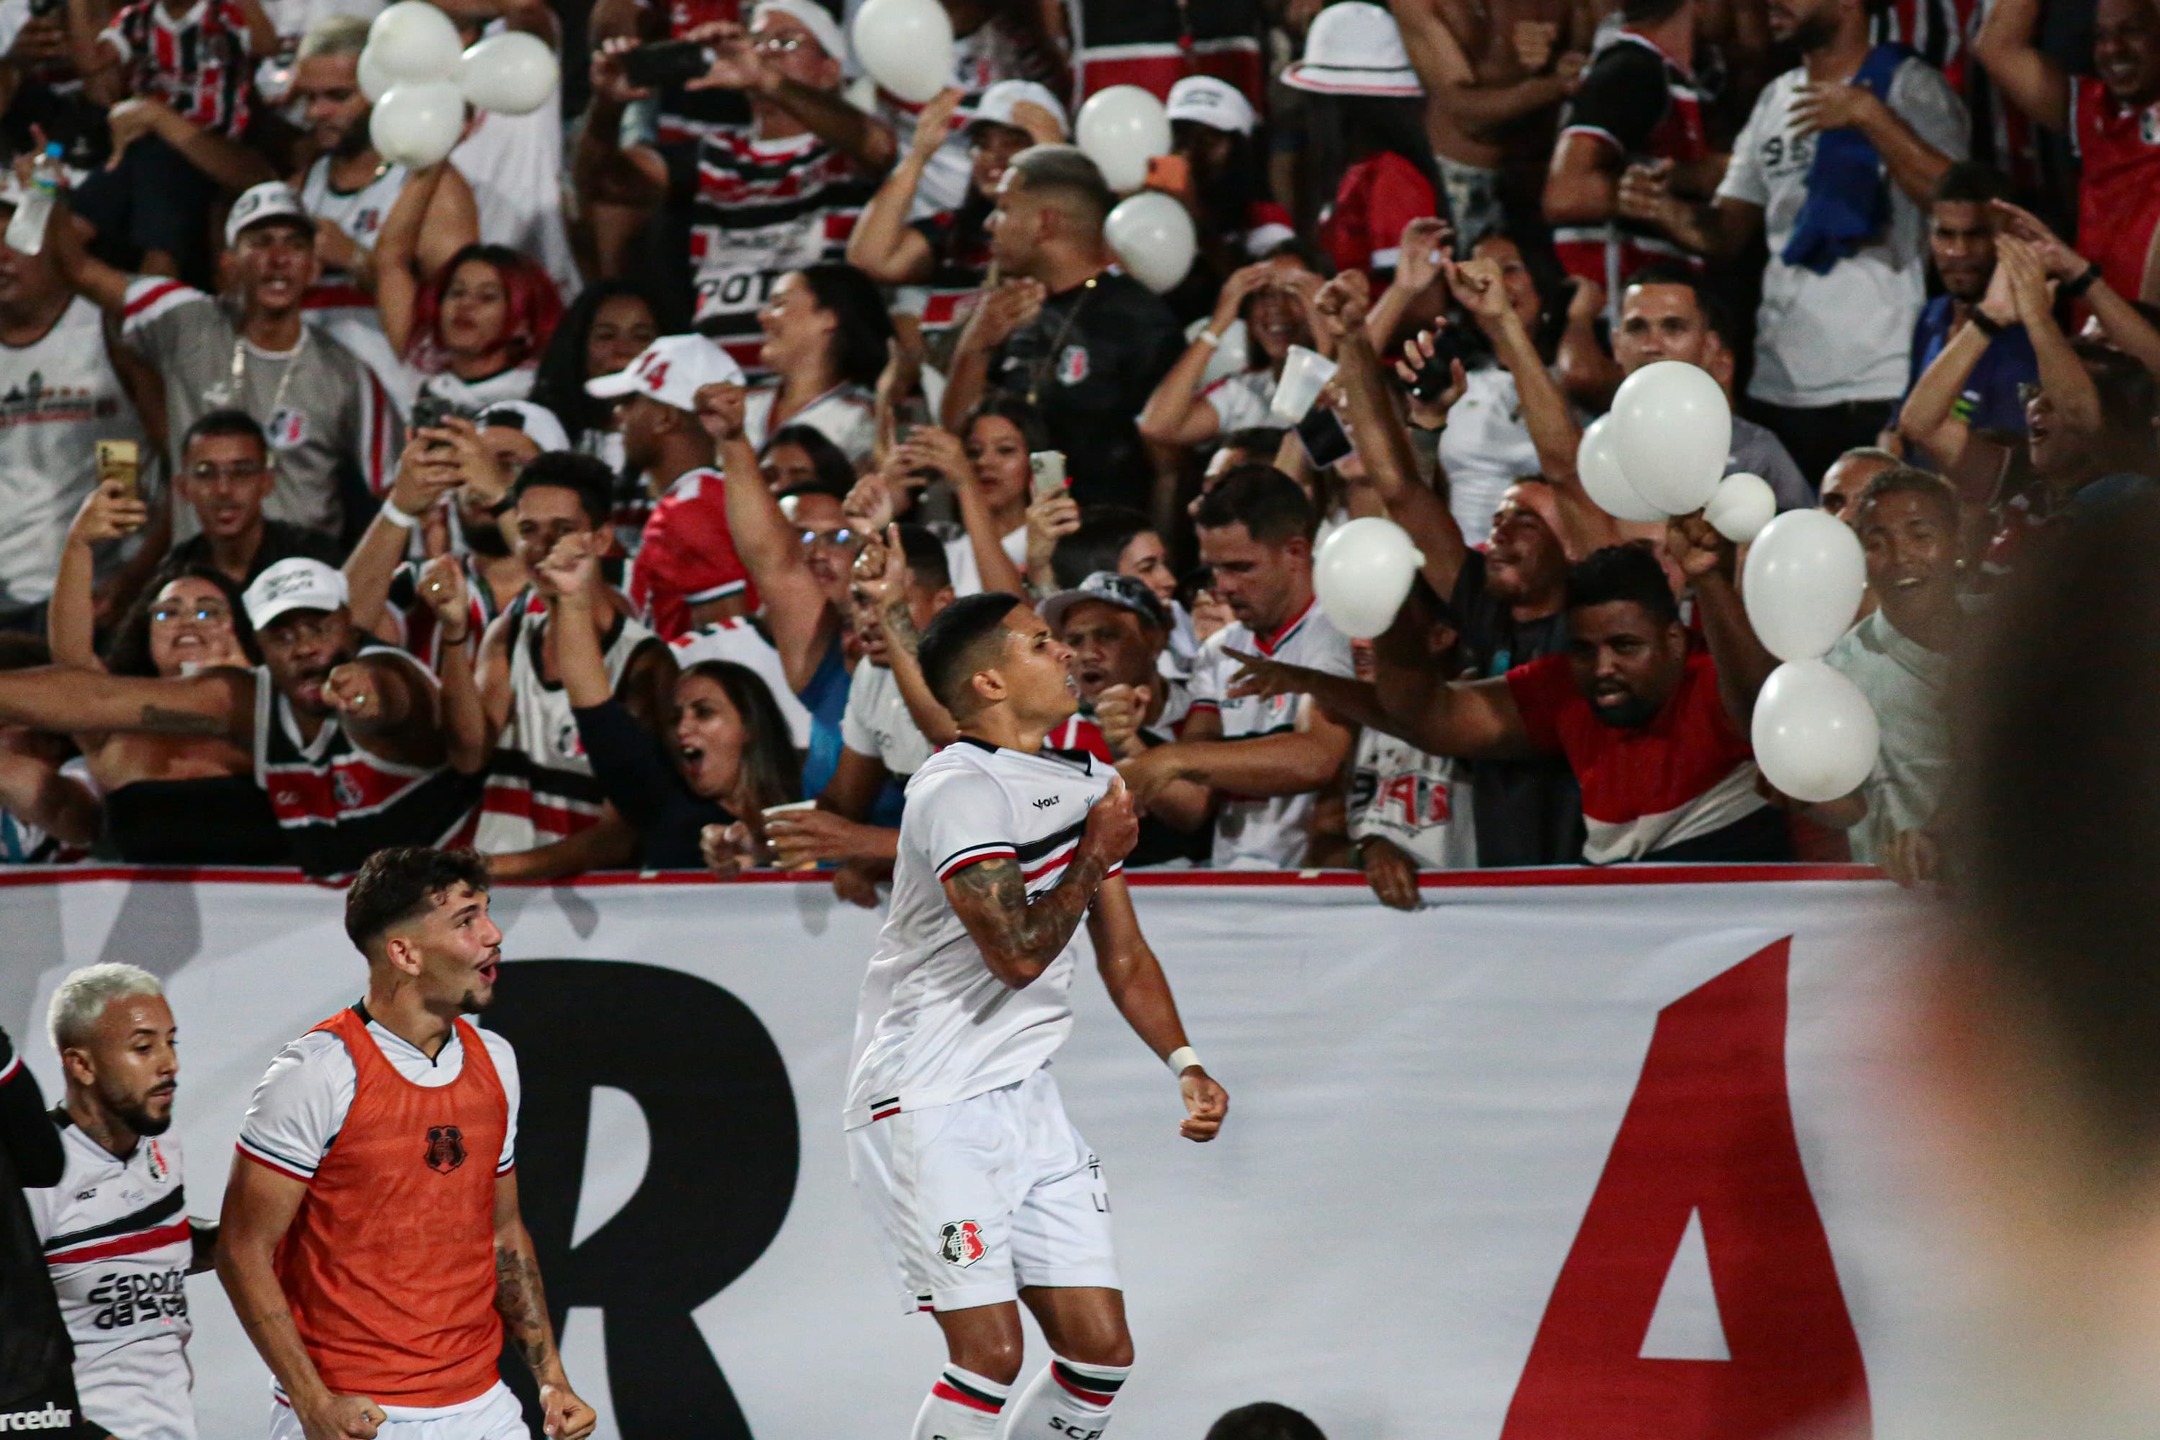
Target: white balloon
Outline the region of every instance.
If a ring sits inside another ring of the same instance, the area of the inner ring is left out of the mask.
[[[1854,622],[1867,584],[1864,550],[1851,527],[1820,510],[1794,510],[1775,517],[1757,536],[1748,553],[1741,580],[1745,610],[1759,639],[1770,652],[1786,662],[1821,658]]]
[[[1624,380],[1615,395],[1611,411],[1614,453],[1635,492],[1670,515],[1687,514],[1704,507],[1725,472],[1731,441],[1731,410],[1722,388],[1709,373],[1687,362],[1659,361],[1642,367]]]
[[[1780,665],[1765,682],[1752,713],[1751,738],[1758,764],[1764,775],[1779,792],[1806,803],[1823,803],[1846,796],[1861,786],[1875,766],[1880,738],[1878,719],[1864,694],[1847,677],[1821,660],[1798,660]]]
[[[378,101],[397,81],[382,65],[381,52],[371,45],[363,47],[357,62],[357,82],[363,94],[371,103]]]
[[[1135,85],[1114,85],[1097,92],[1081,106],[1074,129],[1075,143],[1094,161],[1112,191],[1123,193],[1137,190],[1144,183],[1150,158],[1169,153],[1172,145],[1171,125],[1163,102],[1147,90]]]
[[[1188,273],[1196,253],[1197,237],[1193,220],[1184,205],[1174,197],[1160,191],[1143,191],[1120,202],[1110,213],[1104,224],[1104,235],[1125,269],[1158,295],[1175,287]]]
[[[1614,451],[1608,416],[1595,420],[1584,430],[1577,457],[1578,475],[1591,500],[1610,516],[1623,521],[1645,522],[1663,520],[1666,514],[1634,492],[1623,473]]]
[[[370,120],[370,139],[386,161],[421,170],[444,160],[462,137],[466,116],[465,100],[458,86],[446,81],[402,82],[392,87],[375,105]]]
[[[393,86],[404,82],[450,80],[456,75],[462,46],[455,24],[442,10],[424,0],[399,0],[379,13],[370,25],[365,50],[374,51],[376,73],[388,78]]]
[[[1777,499],[1767,481],[1753,474],[1741,472],[1724,477],[1704,507],[1704,518],[1725,538],[1737,544],[1746,544],[1754,540],[1776,515]]]
[[[559,63],[551,47],[540,37],[523,31],[506,31],[484,38],[462,53],[457,80],[466,101],[477,109],[510,115],[525,115],[541,108],[556,92],[560,77]]]
[[[923,104],[955,81],[954,39],[950,19],[939,0],[866,0],[853,21],[852,44],[861,65],[881,87],[910,104]]]
[[[1313,559],[1313,586],[1318,603],[1329,621],[1347,636],[1358,639],[1376,637],[1388,628],[1407,596],[1424,559],[1402,527],[1383,517],[1365,517],[1344,522],[1327,537]]]

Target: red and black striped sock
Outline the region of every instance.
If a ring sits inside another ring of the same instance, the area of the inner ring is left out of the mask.
[[[1086,1364],[1055,1356],[1016,1401],[1010,1423],[1002,1434],[1005,1440],[1067,1440],[1074,1435],[1101,1435],[1107,1428],[1110,1409],[1131,1368]]]
[[[989,1440],[995,1433],[1011,1389],[953,1364],[946,1366],[939,1376],[915,1421],[910,1440]]]

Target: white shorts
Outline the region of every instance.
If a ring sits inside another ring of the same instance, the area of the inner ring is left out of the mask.
[[[1023,1286],[1120,1288],[1112,1243],[1108,1196],[1098,1159],[1065,1114],[1056,1084],[1045,1068],[1018,1082],[948,1106],[904,1112],[848,1131],[851,1175],[900,1286],[906,1311],[946,1311],[1013,1301]]]
[[[519,1401],[506,1385],[498,1381],[494,1387],[468,1402],[440,1409],[383,1406],[388,1419],[377,1429],[378,1440],[531,1440],[532,1432],[527,1428]],[[304,1440],[303,1426],[290,1406],[281,1396],[274,1398],[269,1440]]]

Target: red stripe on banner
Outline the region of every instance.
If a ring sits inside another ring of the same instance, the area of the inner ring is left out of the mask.
[[[1421,889],[1452,889],[1847,882],[1886,879],[1876,867],[1854,864],[1675,864],[1635,864],[1604,867],[1557,867],[1421,873]],[[103,882],[281,885],[344,889],[344,883],[317,879],[283,868],[67,865],[10,867],[0,878],[0,887]],[[1150,888],[1364,888],[1368,882],[1354,871],[1180,871],[1157,874],[1126,872],[1128,884]],[[642,885],[830,884],[829,872],[750,871],[724,882],[702,872],[651,873],[608,871],[587,873],[569,884],[599,888]],[[497,887],[560,888],[563,881],[498,881]]]
[[[1001,1407],[991,1404],[958,1390],[941,1379],[934,1385],[932,1394],[937,1398],[984,1413],[995,1415],[1000,1413]]]
[[[94,1245],[56,1253],[45,1257],[48,1265],[70,1264],[140,1253],[187,1239],[191,1233],[190,1222],[184,1218],[170,1225]]]

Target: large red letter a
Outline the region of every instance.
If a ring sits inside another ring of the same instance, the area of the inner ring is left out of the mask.
[[[1868,1434],[1868,1401],[1862,1357],[1799,1156],[1784,1072],[1789,941],[1783,939],[1675,1001],[1660,1013],[1638,1085],[1540,1325],[1502,1433],[1502,1440],[1762,1440],[1805,1424],[1843,1418],[1848,1434]],[[1731,1356],[1727,1361],[1640,1358],[1646,1331],[1692,1212],[1699,1212],[1714,1291]]]

